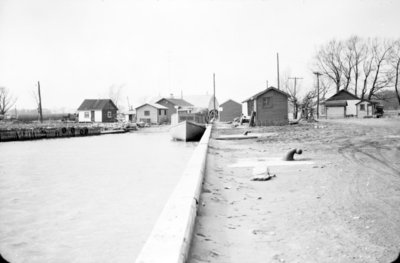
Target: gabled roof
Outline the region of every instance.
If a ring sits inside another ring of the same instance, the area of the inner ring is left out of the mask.
[[[371,104],[379,104],[379,102],[375,101],[371,101],[366,99],[362,99],[362,100],[355,104],[357,105],[363,102],[367,102]]]
[[[229,103],[227,102],[232,102],[236,104],[241,105],[241,104],[231,99],[228,99],[228,100],[221,104],[220,106],[223,107],[223,105]]]
[[[164,99],[177,106],[184,107],[188,107],[193,106],[192,104],[183,99],[171,98],[161,98],[163,99],[159,99],[156,103],[158,103],[162,100]]]
[[[288,96],[286,97],[290,97],[290,95],[285,92],[278,89],[275,89],[277,88],[271,86],[271,87],[268,88],[258,93],[243,101],[242,102],[242,103],[246,102],[250,100],[253,100],[266,93],[271,91],[275,91],[282,94],[283,95]]]
[[[142,104],[142,105],[135,108],[136,110],[140,108],[145,106],[146,105],[152,106],[153,107],[157,109],[168,109],[168,108],[162,105],[155,103],[146,103]]]
[[[78,111],[93,110],[99,110],[108,109],[112,108],[118,110],[118,109],[114,103],[111,99],[85,99],[80,106],[79,105]]]
[[[341,90],[329,98],[325,100],[327,101],[338,100],[360,100],[360,98],[359,98],[353,94],[347,91],[342,89],[343,90]]]
[[[193,106],[199,108],[203,108],[211,110],[214,106],[214,97],[213,95],[209,95],[205,94],[207,95],[193,95],[185,96],[186,101],[190,102]],[[219,104],[217,98],[215,98],[215,108],[217,109],[219,108]]]

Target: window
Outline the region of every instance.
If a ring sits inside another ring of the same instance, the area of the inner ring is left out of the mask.
[[[162,110],[160,109],[158,109],[158,115],[162,115]]]
[[[164,110],[164,115],[167,115],[167,110]]]
[[[360,104],[360,111],[365,111],[365,104]]]
[[[112,117],[112,112],[110,111],[107,112],[107,117],[110,118]]]
[[[90,112],[84,112],[84,118],[89,118],[90,116]]]
[[[144,116],[150,116],[150,111],[144,111]]]
[[[272,106],[272,97],[263,97],[262,100],[263,104],[263,108],[271,108]]]

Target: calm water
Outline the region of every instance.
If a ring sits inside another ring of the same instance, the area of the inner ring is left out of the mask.
[[[0,253],[13,262],[133,262],[140,250],[162,210],[163,206],[179,180],[196,144],[171,141],[169,133],[128,133],[128,134],[21,142],[0,143]]]

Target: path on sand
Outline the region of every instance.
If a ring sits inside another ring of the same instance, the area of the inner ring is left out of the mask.
[[[188,262],[389,262],[398,256],[400,249],[400,157],[400,119],[389,120],[366,120],[359,125],[359,121],[323,122],[293,126],[255,128],[251,132],[266,134],[258,139],[234,141],[211,140],[206,173],[191,250]],[[274,164],[274,158],[282,158],[287,151],[294,148],[303,148],[303,154],[296,157],[297,161],[295,165]],[[251,181],[254,171],[265,165],[276,177],[269,181]],[[212,137],[228,134],[241,134],[243,129],[219,125],[214,131]]]

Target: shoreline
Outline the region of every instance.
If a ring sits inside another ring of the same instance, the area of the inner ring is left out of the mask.
[[[400,239],[400,212],[396,210],[400,203],[400,183],[399,170],[400,144],[399,140],[400,126],[400,119],[384,120],[385,125],[381,125],[381,120],[369,121],[369,126],[349,121],[345,123],[325,121],[313,123],[305,123],[294,126],[243,128],[233,128],[229,125],[217,125],[213,131],[209,147],[206,170],[197,218],[188,262],[194,263],[205,262],[383,262],[390,262],[398,256]],[[219,135],[242,134],[244,129],[266,135],[256,139],[240,140],[215,140]],[[301,148],[304,154],[295,156],[296,161],[287,165],[278,162],[290,149]],[[266,173],[267,168],[275,177],[268,181],[251,181],[255,174]]]

